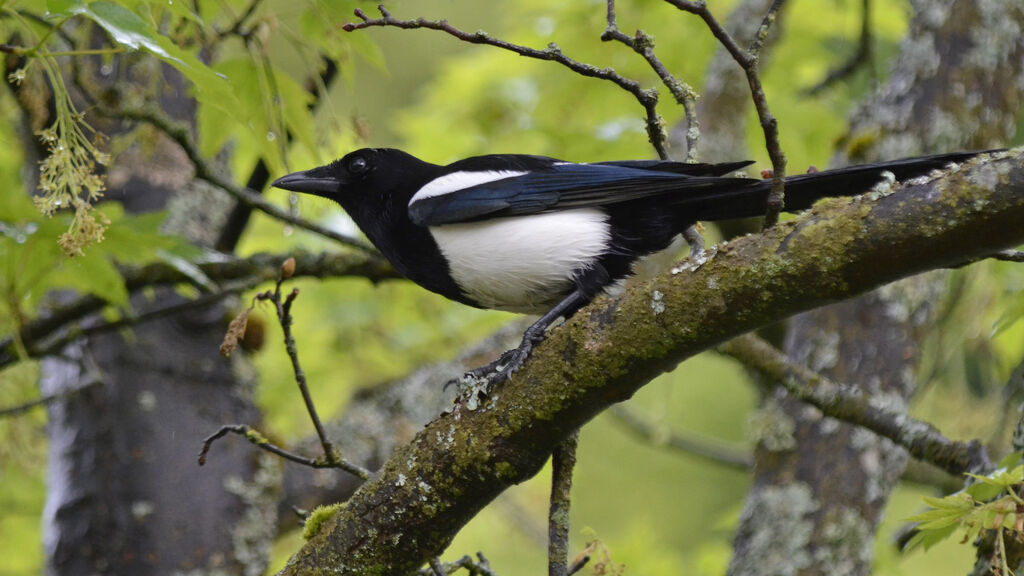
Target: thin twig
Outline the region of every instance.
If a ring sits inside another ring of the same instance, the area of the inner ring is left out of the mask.
[[[179,314],[191,310],[205,308],[229,296],[243,292],[254,287],[260,283],[260,279],[248,279],[225,286],[221,290],[207,294],[195,299],[188,300],[135,315],[127,316],[116,320],[104,322],[84,327],[71,327],[61,336],[42,345],[35,345],[28,349],[29,357],[42,357],[52,355],[57,353],[76,340],[87,337],[118,330],[146,322]]]
[[[204,439],[198,458],[198,462],[201,467],[206,464],[208,454],[214,442],[229,434],[236,434],[242,436],[253,445],[287,460],[314,468],[338,468],[337,463],[329,462],[319,459],[310,458],[290,452],[272,443],[262,434],[257,430],[247,425],[241,424],[234,425],[224,425],[216,432]],[[354,468],[345,470],[365,480],[369,478],[371,472],[353,464]]]
[[[293,368],[294,375],[308,413],[312,421],[324,452],[326,462],[339,464],[342,469],[346,467],[327,437],[308,388],[306,377],[299,360],[297,346],[291,328],[294,321],[291,312],[291,308],[299,293],[299,288],[294,288],[282,301],[281,288],[284,281],[292,276],[295,264],[294,260],[290,259],[282,265],[281,272],[272,292],[268,291],[256,296],[256,300],[268,300],[274,304],[278,319],[283,331],[285,347]]]
[[[95,386],[102,384],[102,380],[92,380],[80,386],[52,394],[46,395],[24,403],[4,408],[0,408],[0,418],[12,417],[21,415],[35,408],[43,406],[64,399],[82,392]]]
[[[243,25],[256,11],[262,2],[262,0],[252,0],[245,10],[235,21],[232,26],[225,30],[217,33],[219,39],[232,35],[238,35],[247,41],[252,29],[243,33],[241,29]]]
[[[291,308],[299,293],[298,288],[294,289],[282,299],[281,287],[284,281],[292,277],[296,266],[295,259],[289,258],[282,265],[273,291],[267,291],[256,295],[253,301],[270,301],[275,307],[278,319],[283,331],[286,351],[291,361],[296,381],[324,452],[324,458],[313,459],[291,453],[272,444],[255,430],[245,425],[225,425],[216,433],[207,438],[200,453],[199,462],[202,465],[213,441],[229,433],[243,434],[252,443],[264,449],[293,461],[318,468],[339,468],[365,480],[369,478],[370,471],[341,457],[327,437],[309,391],[304,372],[299,361],[296,343],[291,331],[292,323]],[[235,329],[233,322],[228,334]],[[240,331],[244,336],[244,327]]]
[[[601,68],[578,61],[564,54],[556,44],[551,42],[545,50],[540,50],[515,44],[493,37],[482,31],[472,33],[461,30],[449,24],[447,20],[432,21],[422,18],[411,20],[395,19],[383,5],[379,5],[380,18],[371,19],[358,7],[353,13],[362,21],[358,23],[346,23],[341,27],[349,32],[372,27],[395,27],[405,29],[430,29],[444,32],[458,39],[469,43],[489,45],[515,53],[528,58],[556,62],[581,75],[610,81],[633,95],[645,110],[646,116],[646,128],[650,142],[656,148],[659,158],[668,159],[663,120],[657,112],[658,93],[653,89],[645,89],[636,81],[623,77],[611,68]]]
[[[873,34],[870,19],[870,0],[862,0],[862,16],[861,27],[857,49],[853,55],[847,59],[844,63],[828,72],[824,79],[817,84],[804,91],[806,95],[813,96],[818,94],[834,84],[848,77],[864,64],[872,63],[873,47]]]
[[[692,435],[685,435],[678,432],[664,432],[623,407],[617,406],[608,411],[614,420],[627,430],[655,446],[664,446],[705,460],[712,463],[740,470],[749,470],[753,465],[753,458],[749,451],[729,446]]]
[[[772,163],[773,178],[764,221],[764,228],[769,228],[777,223],[779,215],[784,207],[784,184],[786,164],[786,158],[779,141],[777,120],[770,111],[759,73],[759,55],[772,25],[785,0],[774,0],[747,51],[743,50],[726,30],[713,16],[704,1],[676,0],[664,0],[682,11],[694,14],[701,18],[715,37],[729,53],[746,74],[753,101],[765,138],[766,148]]]
[[[254,191],[237,186],[228,180],[217,175],[215,170],[208,164],[192,141],[188,127],[173,121],[152,108],[120,108],[113,110],[101,106],[96,109],[102,114],[109,117],[146,122],[162,132],[179,145],[194,166],[195,178],[203,180],[224,191],[248,207],[262,211],[272,217],[300,228],[316,233],[345,245],[369,252],[375,252],[374,248],[359,240],[333,231],[293,214],[267,201]]]
[[[904,448],[917,459],[928,462],[955,475],[991,468],[985,448],[977,441],[966,443],[950,440],[929,424],[912,418],[905,413],[882,405],[863,393],[860,389],[836,383],[803,366],[789,361],[786,355],[766,341],[752,334],[746,334],[730,341],[720,347],[720,351],[737,359],[746,366],[759,372],[770,381],[782,386],[794,397],[817,407],[826,415],[865,428],[893,441]]]
[[[696,106],[697,94],[691,86],[670,73],[654,52],[654,38],[641,30],[637,30],[632,38],[619,30],[615,10],[615,0],[607,0],[607,26],[601,37],[602,42],[614,40],[624,44],[642,56],[668,89],[678,103],[683,107],[687,126],[686,134],[687,146],[686,162],[698,162],[697,144],[699,139],[699,121],[696,114]],[[665,146],[654,146],[661,153]],[[668,159],[667,154],[660,157],[664,160]]]
[[[558,446],[552,455],[552,485],[549,510],[548,533],[548,576],[566,576],[568,572],[568,546],[570,522],[569,517],[571,498],[572,476],[576,461],[576,452],[579,436],[579,431],[575,431]]]

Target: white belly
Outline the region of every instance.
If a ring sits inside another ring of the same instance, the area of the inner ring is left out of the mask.
[[[499,218],[479,222],[444,225],[429,229],[442,253],[448,261],[452,276],[462,290],[484,307],[517,312],[532,313],[544,312],[572,289],[574,272],[592,266],[608,244],[610,229],[606,215],[599,210],[587,208],[519,217]]]

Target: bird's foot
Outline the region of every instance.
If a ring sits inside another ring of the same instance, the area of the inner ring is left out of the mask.
[[[505,381],[523,365],[536,343],[533,338],[526,336],[519,347],[505,352],[494,361],[486,365],[467,371],[461,378],[452,380],[445,384],[445,389],[456,383],[461,391],[460,397],[475,398],[488,395],[493,387]]]

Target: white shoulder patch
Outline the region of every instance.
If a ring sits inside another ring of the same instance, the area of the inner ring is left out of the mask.
[[[413,196],[410,203],[426,198],[438,196],[474,186],[507,178],[525,175],[528,172],[505,170],[501,171],[464,171],[454,172],[437,178],[429,182],[419,189]]]

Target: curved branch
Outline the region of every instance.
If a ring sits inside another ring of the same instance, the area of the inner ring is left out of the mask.
[[[650,142],[655,148],[662,159],[669,158],[664,144],[667,140],[664,130],[663,121],[657,112],[658,93],[653,89],[645,89],[636,81],[622,76],[611,68],[601,68],[578,61],[564,54],[556,43],[550,43],[546,49],[540,50],[515,44],[493,37],[482,31],[470,33],[454,27],[445,20],[432,21],[422,18],[411,20],[395,19],[383,5],[378,5],[382,18],[370,19],[362,10],[357,8],[353,13],[363,21],[356,23],[346,23],[341,27],[349,32],[372,27],[395,27],[405,29],[430,29],[444,32],[464,42],[489,45],[509,51],[528,58],[556,62],[583,76],[597,78],[612,82],[633,95],[645,110],[646,116],[646,128]]]
[[[906,449],[915,458],[932,464],[954,475],[983,472],[991,466],[984,447],[976,441],[969,443],[957,442],[946,437],[931,425],[912,418],[905,413],[886,406],[867,395],[860,389],[835,383],[803,366],[790,362],[782,352],[764,340],[752,334],[746,334],[723,345],[721,350],[784,388],[795,397],[820,409],[825,415],[866,428],[891,440]]]
[[[518,373],[473,411],[461,404],[433,421],[408,444],[400,449],[291,560],[282,574],[310,573],[328,566],[339,574],[360,574],[375,570],[398,574],[411,573],[445,548],[464,524],[506,488],[536,474],[556,446],[580,426],[612,404],[632,396],[641,386],[693,355],[750,330],[815,307],[840,300],[903,277],[1024,243],[1024,150],[972,161],[940,177],[921,181],[874,200],[866,197],[828,200],[794,220],[717,248],[696,271],[665,275],[631,289],[621,298],[597,300],[550,334]],[[657,312],[650,307],[654,290],[662,294]]]

